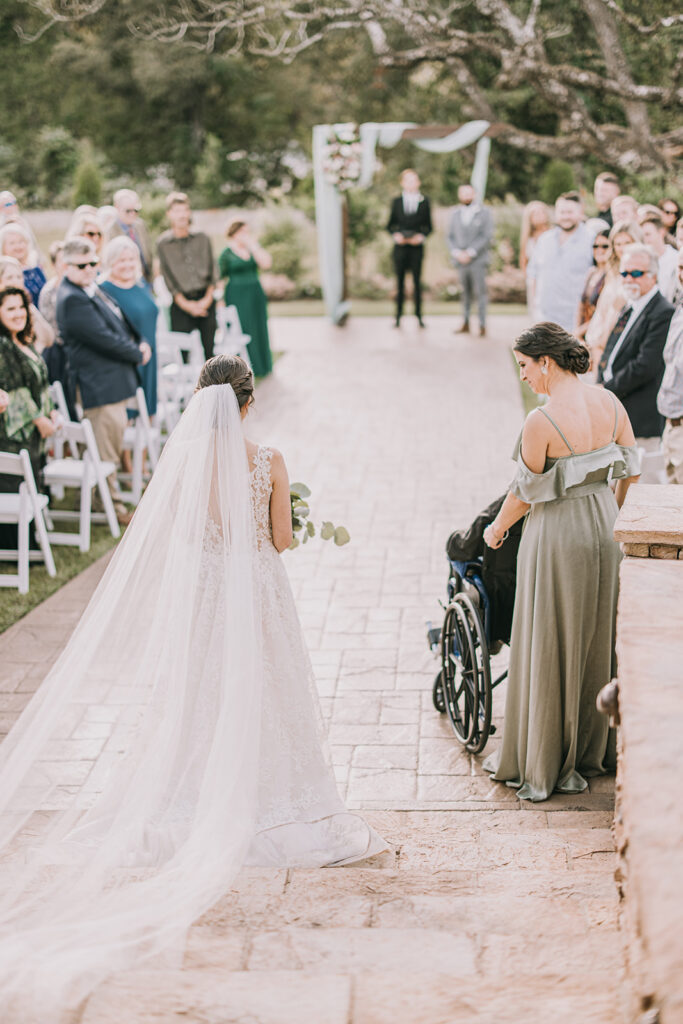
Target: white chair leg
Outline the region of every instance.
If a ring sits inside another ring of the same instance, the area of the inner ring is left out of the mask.
[[[56,576],[56,569],[47,531],[45,522],[42,511],[38,510],[35,515],[34,518],[36,532],[43,555],[44,563],[49,576],[52,577]]]
[[[18,565],[18,592],[25,595],[29,590],[29,522],[27,509],[20,507],[20,518],[17,526],[18,534],[18,551],[17,555]]]
[[[118,538],[120,535],[120,530],[111,496],[106,478],[100,473],[97,480],[98,490],[102,501],[110,531],[113,537]]]
[[[136,425],[135,436],[135,440],[132,454],[133,458],[131,482],[131,495],[133,504],[137,505],[141,500],[143,484],[143,453],[144,443],[142,430],[139,425]]]
[[[79,536],[79,551],[86,552],[90,549],[91,531],[91,513],[92,491],[95,482],[92,478],[89,463],[84,472],[80,495]]]

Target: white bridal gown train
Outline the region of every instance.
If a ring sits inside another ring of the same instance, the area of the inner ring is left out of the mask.
[[[0,1000],[2,1024],[61,1024],[106,976],[162,954],[181,956],[188,927],[227,892],[244,864],[279,867],[341,865],[387,848],[360,816],[345,811],[326,752],[315,684],[285,568],[270,539],[270,449],[258,448],[252,467],[248,463],[237,402],[230,386],[212,386],[197,392],[169,441],[139,508],[67,647],[0,748]]]

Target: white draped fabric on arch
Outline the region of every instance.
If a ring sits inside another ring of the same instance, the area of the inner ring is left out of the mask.
[[[347,129],[348,125],[322,125],[313,126],[313,161],[320,274],[322,289],[327,311],[333,323],[342,324],[350,312],[350,301],[345,295],[344,266],[344,198],[325,173],[325,161],[330,130]],[[392,148],[405,138],[421,150],[437,154],[453,152],[476,143],[476,150],[471,182],[481,199],[485,196],[491,140],[488,134],[491,124],[485,120],[474,120],[452,129],[439,126],[421,128],[413,122],[364,123],[360,125],[361,165],[358,187],[367,188],[371,183],[374,175],[376,146]]]

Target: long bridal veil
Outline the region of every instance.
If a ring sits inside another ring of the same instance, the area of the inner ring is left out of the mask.
[[[67,647],[0,748],[0,1002],[3,1022],[59,1022],[59,1013],[77,1005],[105,975],[182,944],[188,926],[224,892],[243,863],[253,831],[262,683],[259,612],[254,587],[255,542],[247,460],[237,402],[231,386],[212,386],[197,392],[166,446],[157,469],[132,522]]]

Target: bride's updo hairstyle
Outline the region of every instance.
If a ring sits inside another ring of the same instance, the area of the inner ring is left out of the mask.
[[[553,360],[561,369],[577,374],[583,374],[588,371],[590,364],[590,353],[586,346],[556,323],[550,322],[540,322],[523,332],[515,341],[514,350],[537,361],[544,356]]]
[[[254,389],[254,380],[252,371],[245,361],[239,356],[235,355],[221,354],[210,358],[203,366],[198,379],[197,389],[218,385],[230,385],[235,393],[240,409],[253,401]]]

